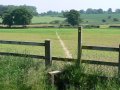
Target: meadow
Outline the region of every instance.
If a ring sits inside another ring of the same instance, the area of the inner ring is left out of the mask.
[[[60,69],[63,64],[60,62],[58,63],[54,62],[51,68],[47,71],[45,69],[44,65],[44,61],[39,60],[35,59],[25,58],[11,57],[5,56],[0,56],[0,89],[3,90],[51,90],[55,90],[56,89],[51,89],[48,85],[49,89],[46,88],[45,80],[46,80],[45,74],[49,71],[54,70]],[[25,29],[0,29],[0,39],[3,40],[7,40],[24,41],[43,42],[47,39],[50,39],[52,43],[52,56],[63,57],[65,57],[65,53],[57,37],[56,33],[57,31],[59,35],[63,41],[65,45],[74,58],[78,57],[77,56],[77,28],[29,28]],[[103,46],[114,47],[118,47],[120,43],[120,30],[118,29],[110,28],[112,29],[103,29],[96,28],[92,29],[83,29],[82,32],[82,44],[84,45]],[[44,55],[44,48],[42,47],[26,46],[12,45],[8,45],[0,44],[0,51],[11,52],[23,53],[39,55]],[[108,52],[97,51],[83,50],[82,59],[91,59],[115,62],[119,61],[118,60],[118,53]],[[100,85],[96,86],[97,90],[104,90],[102,89],[107,87],[103,85],[109,85],[107,86],[109,87],[105,90],[110,90],[110,88],[115,89],[113,90],[118,90],[119,86],[116,86],[117,84],[110,83],[106,82],[109,84],[101,84],[100,82]],[[104,68],[105,72],[107,70],[107,74],[111,74],[108,71],[109,71],[108,67]],[[97,71],[101,71],[97,69],[104,69],[98,66],[98,68],[95,66],[97,70]],[[74,75],[78,75],[81,77],[79,73],[81,72],[79,71]],[[80,79],[84,82],[87,78],[82,77],[85,79]],[[69,72],[71,75],[70,71]],[[75,89],[70,89],[73,90]],[[84,90],[86,89],[81,89]]]
[[[105,24],[109,25],[118,24],[120,23],[120,14],[109,14],[105,13],[107,14],[81,14],[80,16],[82,20],[81,24],[86,24],[95,25],[99,25],[103,24],[107,25]],[[65,20],[65,18],[59,17],[44,16],[39,16],[37,17],[33,17],[32,22],[33,24],[38,23],[49,23],[56,20],[62,21],[61,22]],[[113,21],[114,18],[117,18],[119,20],[117,21]],[[107,21],[103,23],[102,20],[104,19]],[[110,19],[108,18],[110,15],[111,18]]]
[[[71,28],[67,29],[63,28],[29,28],[27,29],[0,29],[0,39],[3,40],[8,40],[25,41],[43,42],[45,41],[43,40],[50,39],[52,43],[52,55],[55,56],[62,57],[60,56],[65,57],[65,55],[64,50],[63,50],[61,45],[57,37],[56,33],[57,31],[59,35],[72,55],[74,57],[76,57],[77,53],[77,28]],[[120,41],[120,30],[118,29],[83,29],[82,34],[82,44],[85,45],[102,46],[115,47],[119,47]],[[1,43],[1,51],[13,51],[13,52],[17,50],[18,52],[22,52],[25,51],[26,53],[28,52],[32,54],[35,54],[40,55],[38,54],[44,55],[44,48],[42,47],[24,46],[14,45],[14,49],[12,48],[13,46],[11,45],[2,45]],[[110,55],[107,57],[111,58]],[[93,55],[94,53],[96,51],[93,51]],[[87,56],[85,55],[84,55],[82,56]],[[92,57],[94,56],[92,55],[91,55]],[[87,52],[89,52],[88,50]],[[107,53],[106,51],[105,53]],[[97,57],[96,55],[95,57]],[[86,50],[85,51],[86,53]]]
[[[110,25],[119,24],[120,22],[120,14],[115,14],[117,13],[113,14],[115,13],[111,14],[106,14],[108,13],[104,14],[81,14],[80,16],[82,20],[81,24],[85,24],[86,26],[86,24],[93,25],[102,25],[100,24]],[[32,19],[31,25],[32,24],[49,24],[50,22],[58,20],[58,21],[63,22],[66,18],[54,16],[55,17],[49,16],[34,16]],[[113,21],[114,18],[117,18],[119,20],[117,21]],[[104,19],[107,21],[103,23],[102,20]],[[0,22],[1,24],[2,20],[0,17]],[[112,18],[107,18],[110,16]]]

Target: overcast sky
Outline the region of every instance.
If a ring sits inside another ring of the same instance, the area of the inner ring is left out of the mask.
[[[96,9],[101,8],[105,10],[109,9],[107,8],[112,8],[114,11],[116,8],[120,8],[120,0],[0,0],[0,5],[25,5],[23,4],[28,5],[36,6],[37,10],[39,13],[49,11],[49,10],[56,11],[67,10],[74,9],[78,10],[82,9],[86,10],[88,8],[92,8]]]

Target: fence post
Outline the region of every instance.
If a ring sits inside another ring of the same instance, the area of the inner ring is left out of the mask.
[[[51,51],[51,44],[50,40],[45,40],[45,65],[47,69],[50,65],[51,67],[52,62]]]
[[[78,52],[76,64],[77,65],[79,66],[81,64],[81,60],[82,48],[82,26],[78,27]]]
[[[119,46],[119,52],[118,63],[118,76],[120,79],[120,44]]]

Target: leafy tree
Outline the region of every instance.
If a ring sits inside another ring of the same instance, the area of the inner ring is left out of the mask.
[[[107,12],[110,14],[111,12],[112,14],[112,9],[110,7]]]
[[[2,19],[3,19],[2,23],[5,25],[9,25],[7,26],[10,27],[13,25],[13,19],[10,13],[7,13],[3,15]]]
[[[73,26],[78,25],[79,25],[80,21],[80,13],[77,11],[73,9],[68,12],[64,13],[64,16],[67,18],[66,21]]]
[[[120,13],[120,9],[116,9],[115,11],[116,13]]]
[[[119,21],[119,19],[117,18],[113,18],[113,21]]]
[[[37,16],[38,14],[36,7],[32,6],[21,5],[23,6],[19,6],[19,8],[24,8],[28,11],[34,16]]]
[[[102,19],[102,22],[105,23],[107,21],[104,19]]]
[[[92,14],[93,13],[93,9],[92,8],[88,8],[86,11],[87,14]]]
[[[8,13],[8,12],[4,14],[2,20],[3,18],[3,24],[8,25],[10,27],[13,25],[21,25],[26,26],[24,25],[30,24],[31,20],[33,16],[30,14],[32,13],[30,13],[24,8],[18,8],[14,10],[13,11]]]
[[[79,11],[81,14],[85,14],[85,11],[83,9]]]
[[[23,25],[24,26],[31,23],[31,20],[33,16],[30,14],[32,13],[30,13],[24,8],[19,8],[14,10],[13,10],[11,14],[13,18],[14,24],[15,25]]]
[[[113,16],[108,16],[108,19],[111,19],[112,17]]]

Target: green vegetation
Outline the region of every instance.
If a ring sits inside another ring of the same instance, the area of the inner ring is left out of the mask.
[[[119,26],[120,21],[120,14],[114,14],[116,13],[112,14],[106,14],[108,13],[104,14],[80,14],[80,16],[82,20],[81,24],[83,24],[87,25],[85,24],[90,25],[100,25],[104,24],[107,25],[111,25],[118,24]],[[55,17],[49,16],[34,16],[32,20],[32,24],[41,24],[41,23],[43,24],[47,24],[53,21],[58,20],[61,22],[63,22],[66,18],[61,17],[57,17],[53,16]],[[117,18],[119,21],[115,21],[112,19]],[[103,19],[107,21],[104,23],[102,21]],[[1,19],[0,22],[2,23]]]
[[[5,56],[7,57],[0,56],[0,89],[3,90],[32,90],[50,90],[51,86],[47,86],[46,81],[47,79],[44,65],[44,61],[39,60],[35,59],[25,58],[11,57]],[[27,29],[0,29],[0,36],[1,40],[8,40],[27,41],[42,42],[46,39],[50,39],[52,42],[52,55],[55,56],[61,57],[65,57],[65,54],[60,44],[56,35],[56,30],[72,55],[74,57],[76,57],[77,47],[77,28],[71,28],[67,29],[63,28],[29,28]],[[80,90],[87,90],[89,88],[93,88],[93,87],[97,90],[119,90],[120,86],[119,87],[119,82],[114,80],[109,79],[108,81],[101,82],[97,77],[97,75],[110,75],[115,77],[117,70],[116,68],[110,67],[91,65],[87,65],[87,67],[80,68],[73,66],[66,66],[64,67],[66,74],[65,74],[60,78],[64,81],[65,77],[66,78],[71,81],[70,86],[71,89],[68,90],[74,90],[74,84],[76,83],[83,82],[81,85],[82,89]],[[83,45],[105,46],[116,47],[120,44],[120,30],[118,29],[84,29],[83,32]],[[5,45],[0,44],[0,51],[13,52],[29,54],[44,55],[44,48],[42,47],[25,46],[13,45]],[[117,62],[118,60],[118,53],[111,52],[91,51],[87,50],[83,50],[82,59],[91,59],[108,61],[113,62]],[[57,62],[59,63],[54,62],[55,66],[54,64],[50,70],[56,70],[61,68],[61,66],[63,70],[63,65],[61,62]],[[88,75],[82,75],[82,78],[81,75],[83,73],[91,74],[91,71],[95,76],[92,77]],[[88,69],[92,68],[93,72]]]
[[[110,25],[115,24],[119,24],[120,22],[120,14],[109,14],[105,13],[107,14],[80,14],[80,16],[82,20],[81,24],[85,24],[96,25],[106,24]],[[64,21],[65,19],[66,18],[58,17],[44,16],[37,16],[39,17],[35,17],[32,19],[32,23],[48,23],[52,21],[57,20]],[[115,18],[119,19],[119,21],[113,21],[114,17]],[[104,24],[102,21],[104,18],[106,21]],[[111,16],[111,18],[110,19],[107,17]]]
[[[27,9],[23,8],[18,8],[16,9],[11,12],[5,13],[2,18],[3,20],[3,22],[1,22],[5,25],[9,25],[7,26],[10,27],[13,25],[21,25],[25,26],[31,23],[31,20],[33,16],[32,15]]]
[[[37,17],[33,17],[32,22],[32,24],[38,23],[36,24],[43,23],[44,24],[45,23],[49,23],[56,20],[62,21],[61,22],[65,20],[65,18],[57,17],[45,16],[35,16]]]
[[[76,65],[72,64],[73,65],[68,65],[64,67],[64,70],[62,76],[61,74],[61,79],[63,84],[67,86],[65,87],[69,89],[66,90],[76,90],[76,89],[80,90],[78,89],[83,90],[118,90],[120,89],[119,80],[113,79],[115,78],[111,78],[105,79],[97,77],[99,76],[104,76],[105,78],[106,74],[105,76],[102,71],[100,69],[101,66],[97,67],[93,67],[97,69],[95,71],[93,68],[89,68],[88,65],[82,65],[84,64],[80,65],[82,66],[76,67]],[[116,77],[115,75],[114,77]]]
[[[45,69],[44,65],[44,61],[39,60],[35,59],[28,58],[24,58],[4,56],[0,56],[0,90],[53,90],[49,88],[52,88],[46,83],[48,82],[47,77],[47,71]],[[54,64],[53,67],[55,67]]]
[[[77,25],[78,26],[80,22],[80,13],[77,11],[73,9],[69,11],[64,13],[64,17],[68,18],[66,20],[69,24],[73,26]]]
[[[56,35],[56,31],[57,31],[61,38],[72,55],[74,57],[76,57],[77,53],[77,28],[72,29],[72,28],[67,29],[63,28],[60,29],[56,28],[29,28],[27,29],[0,29],[0,36],[1,40],[10,40],[25,41],[29,41],[42,42],[46,39],[50,39],[52,42],[52,55],[54,56],[65,57],[65,54],[59,41]],[[120,43],[120,30],[118,29],[84,29],[83,32],[83,45],[88,45],[101,46],[118,47]],[[104,52],[106,54],[103,54],[103,52],[89,51],[87,51],[85,50],[83,54],[83,58],[100,59],[107,61],[110,60],[117,61],[118,59],[118,55],[116,52],[115,54],[111,52]],[[14,48],[21,51],[18,52],[24,51],[25,50],[30,52],[28,53],[34,54],[41,55],[39,54],[44,55],[44,49],[41,49],[41,47],[32,47],[32,48],[28,46],[16,46],[16,44]],[[11,48],[11,52],[15,50],[12,50],[12,45],[1,45],[1,50],[5,51],[6,50],[7,52],[6,48],[9,49]],[[101,54],[101,58],[100,56]],[[19,49],[20,48],[22,49]]]

